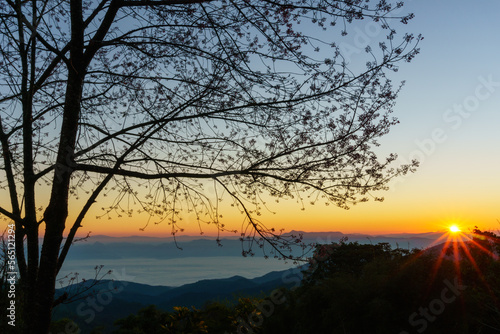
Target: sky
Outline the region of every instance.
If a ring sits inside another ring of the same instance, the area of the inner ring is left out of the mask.
[[[374,234],[431,232],[444,229],[454,222],[466,231],[477,225],[480,229],[497,231],[500,227],[500,130],[500,34],[500,22],[497,16],[500,11],[500,2],[492,0],[473,2],[445,0],[440,1],[414,0],[405,2],[405,10],[416,15],[406,26],[400,26],[399,30],[422,34],[424,38],[420,45],[421,53],[410,63],[401,65],[399,72],[393,77],[395,81],[406,80],[393,112],[400,122],[381,142],[381,152],[396,152],[403,163],[415,158],[421,162],[417,172],[392,182],[388,191],[377,194],[384,196],[385,202],[371,202],[358,204],[347,210],[320,204],[306,206],[305,211],[294,201],[276,203],[270,207],[274,213],[266,212],[259,218],[266,226],[284,230],[317,231],[340,231],[346,233],[369,233]],[[169,236],[170,228],[167,224],[149,225],[144,232],[138,229],[145,224],[136,216],[128,220],[93,221],[89,219],[82,230],[97,234]],[[243,217],[229,214],[223,221],[231,228],[240,229]],[[200,232],[194,221],[185,219],[186,234],[195,234]],[[201,226],[206,235],[217,232],[212,226]],[[366,33],[370,37],[370,27],[361,25],[358,34]]]
[[[266,212],[258,218],[268,226],[276,229],[310,231],[340,231],[346,233],[367,233],[374,234],[431,232],[443,229],[454,223],[466,230],[477,226],[481,229],[496,231],[500,229],[500,168],[500,41],[499,0],[486,0],[474,2],[460,0],[414,0],[405,2],[404,12],[413,12],[416,17],[405,26],[398,26],[398,30],[422,34],[424,38],[420,45],[421,52],[410,64],[402,64],[398,73],[392,77],[396,81],[405,80],[406,84],[399,96],[393,114],[401,121],[381,142],[381,153],[396,152],[403,163],[415,158],[421,161],[418,172],[391,182],[389,191],[376,194],[385,198],[384,202],[361,203],[346,210],[321,204],[307,205],[304,211],[293,201],[276,203],[270,207],[276,213]],[[90,212],[80,231],[80,235],[91,234],[161,236],[169,236],[171,230],[167,224],[150,225],[143,231],[138,230],[145,225],[145,217],[135,216],[129,219],[94,219],[98,211]],[[223,221],[231,228],[240,229],[243,216],[228,214]],[[186,234],[199,234],[199,227],[188,216],[184,224]],[[212,226],[203,226],[203,231],[209,235],[217,232]],[[361,25],[358,31],[370,33],[369,26]]]
[[[405,2],[405,11],[414,13],[415,17],[407,26],[400,26],[398,30],[422,34],[425,39],[420,43],[421,52],[410,64],[402,64],[394,80],[405,80],[405,85],[398,99],[393,113],[401,122],[381,142],[381,152],[396,152],[403,164],[416,157],[420,162],[418,172],[391,182],[389,191],[377,194],[384,196],[385,202],[361,203],[347,210],[320,204],[306,206],[305,211],[294,201],[276,203],[270,207],[274,213],[264,212],[259,219],[269,227],[306,231],[340,231],[346,233],[368,233],[375,234],[428,232],[441,230],[457,223],[464,231],[477,226],[481,229],[497,231],[500,227],[500,168],[500,34],[500,22],[497,16],[500,11],[500,2],[492,0],[474,2],[443,0],[414,0]],[[130,221],[110,222],[88,222],[86,228],[96,234],[110,233],[122,235],[157,235],[166,236],[171,232],[167,224],[149,225],[143,233],[137,229],[143,226],[138,217],[133,217]],[[231,228],[240,229],[243,217],[229,214],[223,221]],[[199,233],[198,225],[188,218],[185,222],[186,234]],[[370,37],[370,27],[361,25],[356,33]],[[207,234],[215,233],[214,227],[206,226],[202,230]]]
[[[417,157],[422,162],[418,172],[393,185],[382,205],[395,213],[387,224],[398,231],[431,230],[454,220],[465,228],[500,229],[500,211],[499,199],[500,179],[499,171],[500,161],[500,69],[498,59],[500,40],[498,34],[500,23],[495,15],[500,9],[500,3],[495,1],[482,1],[473,3],[462,1],[408,1],[408,8],[417,16],[409,26],[424,35],[420,55],[399,73],[407,82],[394,111],[402,123],[386,138],[385,147],[396,150],[402,158]],[[367,216],[371,209],[365,208]]]

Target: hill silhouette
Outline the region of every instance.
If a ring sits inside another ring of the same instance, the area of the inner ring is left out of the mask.
[[[266,294],[279,287],[289,287],[297,281],[285,283],[283,277],[292,274],[301,279],[300,271],[294,270],[277,271],[271,272],[263,276],[250,279],[240,276],[235,276],[223,279],[213,279],[201,280],[195,283],[186,284],[178,287],[158,286],[128,282],[105,280],[100,281],[90,291],[85,293],[82,298],[71,303],[58,306],[54,312],[54,320],[68,318],[73,320],[84,333],[90,332],[93,328],[101,326],[111,329],[114,321],[132,314],[149,305],[156,305],[160,310],[170,311],[175,307],[201,307],[209,301],[233,301],[241,297],[249,297]],[[93,279],[58,290],[56,296],[60,295],[67,291],[82,291],[96,283]]]

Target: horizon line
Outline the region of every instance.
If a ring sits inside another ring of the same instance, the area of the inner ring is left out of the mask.
[[[95,237],[124,238],[148,238],[165,239],[184,238],[188,237],[191,238],[216,238],[218,237],[222,239],[227,238],[239,238],[242,236],[235,234],[214,235],[208,234],[187,234],[167,235],[143,235],[137,234],[117,235],[102,233],[89,235],[87,239],[91,239]],[[304,231],[292,230],[284,233],[281,235],[288,235],[292,233],[317,234],[340,234],[348,236],[351,235],[363,235],[375,237],[397,235],[416,235],[440,233],[446,233],[448,229],[444,229],[440,230],[423,232],[378,232],[374,233],[356,232],[327,231]],[[86,236],[76,236],[75,238],[79,239],[86,238]]]

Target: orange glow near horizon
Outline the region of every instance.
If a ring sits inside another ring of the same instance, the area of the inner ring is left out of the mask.
[[[477,219],[472,215],[455,215],[448,213],[443,214],[439,212],[401,212],[404,210],[391,210],[392,203],[365,203],[354,206],[349,210],[344,210],[333,206],[317,205],[309,205],[303,210],[295,203],[280,203],[270,207],[275,212],[265,211],[258,218],[261,223],[278,231],[282,229],[286,232],[294,231],[315,232],[341,232],[345,234],[357,233],[373,235],[451,231],[450,226],[455,225],[459,232],[477,225],[483,230],[498,230],[498,224],[495,220],[487,219]],[[96,207],[92,209],[84,220],[77,235],[82,236],[89,232],[93,235],[128,236],[170,237],[172,232],[171,226],[165,221],[159,224],[153,219],[148,220],[147,214],[135,214],[131,217],[104,217],[96,219],[100,209]],[[185,230],[176,235],[192,235],[217,236],[218,232],[214,224],[198,223],[194,217],[186,216],[178,225]],[[231,207],[223,208],[224,217],[219,221],[224,224],[228,230],[237,230],[237,233],[221,232],[220,236],[239,236],[244,220],[244,216]],[[68,230],[73,217],[68,218]]]
[[[262,209],[262,215],[255,217],[268,228],[273,228],[277,231],[289,232],[293,230],[308,232],[341,232],[345,234],[356,233],[374,235],[449,231],[450,225],[455,225],[462,230],[472,227],[476,225],[485,230],[493,230],[498,229],[498,224],[493,214],[481,216],[475,214],[475,212],[459,211],[453,208],[435,208],[439,205],[419,209],[419,205],[409,211],[407,201],[402,197],[394,196],[381,203],[377,202],[370,202],[353,205],[350,209],[346,210],[319,202],[314,205],[307,203],[302,211],[302,205],[294,200],[276,202],[271,199],[267,199],[266,209]],[[89,211],[78,232],[78,236],[85,236],[89,231],[93,235],[167,237],[172,236],[172,228],[166,220],[158,224],[158,218],[150,218],[147,214],[135,212],[130,218],[126,215],[119,217],[115,214],[97,219],[103,212],[101,208],[105,203],[99,202]],[[220,236],[239,236],[245,219],[238,209],[231,207],[229,201],[222,201],[219,208],[223,216],[219,221],[229,230],[237,230],[237,233],[221,232]],[[186,214],[179,223],[179,227],[185,230],[176,235],[207,236],[217,236],[218,232],[215,224],[198,223],[194,214]],[[77,212],[71,214],[68,220],[68,231],[72,221],[76,218]],[[78,208],[82,205],[76,205],[72,208]]]
[[[332,232],[341,232],[345,234],[355,233],[372,235],[405,234],[450,231],[450,225],[456,225],[459,230],[463,231],[477,225],[483,230],[497,231],[499,229],[497,203],[484,202],[480,211],[450,197],[445,200],[437,200],[413,193],[411,197],[403,187],[399,184],[394,191],[385,192],[386,199],[383,203],[371,201],[352,206],[348,211],[332,205],[326,205],[321,199],[315,204],[308,203],[302,204],[295,199],[278,201],[274,198],[266,197],[266,205],[258,219],[264,225],[277,231]],[[171,226],[166,220],[158,224],[158,218],[151,218],[143,212],[135,211],[131,217],[125,215],[121,217],[114,213],[109,216],[103,215],[102,207],[110,205],[112,196],[99,198],[87,214],[76,236],[83,237],[89,233],[93,235],[105,235],[118,237],[133,236],[156,237],[169,237],[173,234]],[[193,215],[188,213],[178,225],[185,230],[176,235],[205,236],[216,237],[220,232],[219,236],[239,236],[243,227],[244,217],[239,210],[231,206],[228,198],[218,204],[223,217],[219,220],[229,230],[237,230],[237,233],[223,232],[217,231],[216,225],[212,224],[198,223]],[[70,202],[70,214],[67,221],[66,232],[67,234],[84,203],[84,198]],[[413,179],[405,180],[405,186],[413,184]],[[45,229],[42,223],[39,235],[43,235]]]

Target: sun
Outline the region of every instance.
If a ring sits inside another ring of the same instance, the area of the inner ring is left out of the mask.
[[[455,233],[457,233],[461,231],[459,227],[456,225],[451,225],[449,228],[450,232]]]

